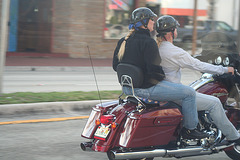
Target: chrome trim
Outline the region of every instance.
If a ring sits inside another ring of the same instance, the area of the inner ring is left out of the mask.
[[[220,151],[226,148],[234,146],[234,143],[232,143],[232,144],[220,146],[214,148],[215,150],[219,152]]]
[[[192,156],[203,155],[211,154],[212,152],[212,150],[205,150],[201,147],[198,147],[194,148],[188,148],[184,149],[172,150],[167,150],[167,155],[169,156],[173,156],[177,158]]]
[[[202,86],[214,80],[213,77],[213,75],[212,74],[204,73],[199,80],[197,80],[194,82],[190,84],[190,88],[191,87],[195,90],[196,90]]]
[[[84,151],[93,151],[91,149],[93,144],[91,143],[93,142],[84,142],[80,144],[81,149]]]
[[[173,157],[177,158],[193,156],[206,155],[207,155],[218,152],[224,149],[234,145],[235,144],[229,144],[231,145],[226,145],[215,147],[212,149],[205,149],[201,147],[190,148],[186,148],[182,149],[173,150],[157,149],[149,151],[144,151],[126,152],[120,152],[112,150],[108,155],[110,159],[114,160],[123,159],[135,159],[144,158],[163,157]]]
[[[158,157],[162,157],[166,155],[166,150],[164,149],[157,149],[149,151],[145,151],[129,152],[125,152],[117,153],[117,151],[111,151],[111,155],[110,153],[112,159],[130,159],[147,158]]]

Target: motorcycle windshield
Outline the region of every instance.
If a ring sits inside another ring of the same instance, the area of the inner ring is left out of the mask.
[[[201,39],[201,43],[202,51],[200,55],[200,56],[195,57],[202,61],[218,65],[228,66],[230,63],[230,59],[237,56],[238,57],[237,45],[233,39],[224,33],[220,32],[210,32]]]

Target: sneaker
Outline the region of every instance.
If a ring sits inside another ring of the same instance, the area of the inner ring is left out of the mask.
[[[198,131],[197,129],[191,130],[184,128],[182,130],[182,137],[185,139],[202,139],[205,138],[210,136],[206,133]]]

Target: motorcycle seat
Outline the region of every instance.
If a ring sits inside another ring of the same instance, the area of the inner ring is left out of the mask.
[[[171,102],[166,102],[153,100],[140,97],[136,96],[134,92],[134,88],[137,88],[141,86],[143,82],[143,74],[142,70],[138,67],[132,64],[120,63],[117,67],[117,72],[119,83],[120,83],[122,87],[130,87],[132,91],[132,93],[131,95],[127,95],[127,101],[130,102],[137,104],[139,103],[143,105],[144,106],[152,106],[150,107],[157,106],[166,106],[164,105],[169,103]],[[123,93],[119,96],[121,97],[123,94]],[[171,103],[173,103],[172,101]]]
[[[139,97],[140,100],[144,103],[147,108],[157,107],[170,108],[178,108],[181,113],[182,111],[182,107],[174,102],[170,101],[156,101],[148,99],[146,99]],[[133,97],[127,97],[127,101],[130,103],[134,103],[134,104],[138,105],[138,100]]]
[[[159,101],[153,100],[144,98],[138,98],[147,104],[159,104],[161,102]]]
[[[140,97],[139,98],[138,96],[139,100],[141,100],[141,102],[147,106],[152,106],[150,107],[155,106],[160,106],[158,105],[163,102],[157,101],[156,101],[144,98]],[[138,104],[139,101],[134,97],[130,96],[128,96],[127,99],[127,101],[135,104]]]

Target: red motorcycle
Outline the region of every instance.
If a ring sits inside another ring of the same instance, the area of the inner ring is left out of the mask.
[[[223,144],[221,143],[225,138],[221,131],[211,122],[210,117],[207,111],[201,111],[198,113],[199,119],[199,130],[209,134],[209,137],[201,139],[184,139],[181,134],[183,116],[181,112],[181,107],[173,102],[161,102],[143,99],[134,95],[134,87],[142,83],[142,73],[140,69],[135,66],[127,64],[120,64],[118,67],[118,75],[120,83],[124,87],[131,87],[133,94],[123,99],[121,98],[123,94],[119,96],[119,100],[100,104],[94,106],[81,136],[89,140],[89,142],[81,143],[81,147],[84,151],[89,150],[99,152],[106,152],[110,160],[121,159],[141,159],[152,160],[156,157],[174,157],[178,158],[192,156],[196,156],[214,154],[223,151],[233,160],[240,160],[240,146],[233,144]],[[190,85],[197,91],[201,93],[217,96],[221,101],[226,111],[227,116],[238,130],[240,126],[239,88],[240,82],[240,77],[237,71],[240,62],[238,52],[232,52],[232,41],[218,38],[217,44],[208,42],[212,37],[215,41],[216,36],[222,36],[226,38],[222,33],[213,33],[206,36],[205,41],[202,41],[202,47],[207,47],[198,58],[217,65],[233,66],[236,70],[235,76],[227,74],[219,75],[203,74],[201,78]],[[212,58],[209,59],[210,53]],[[231,53],[229,50],[231,47]]]

